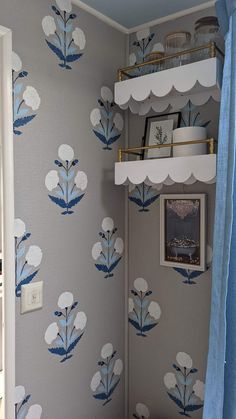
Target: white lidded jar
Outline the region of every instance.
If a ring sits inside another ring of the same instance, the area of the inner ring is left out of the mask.
[[[205,127],[193,126],[189,126],[191,127],[186,127],[178,128],[173,131],[173,144],[187,141],[202,140],[207,139],[207,132]],[[180,157],[207,154],[207,143],[201,143],[199,144],[193,144],[173,147],[173,157]]]

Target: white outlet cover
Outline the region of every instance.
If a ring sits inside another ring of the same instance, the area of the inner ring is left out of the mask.
[[[21,290],[21,314],[23,314],[37,310],[41,309],[43,305],[43,281],[38,281],[40,282],[35,282],[30,284],[22,285]]]

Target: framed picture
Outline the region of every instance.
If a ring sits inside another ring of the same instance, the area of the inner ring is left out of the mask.
[[[164,266],[176,267],[200,271],[206,271],[206,194],[174,194],[169,195],[160,195],[160,264]]]
[[[146,118],[144,138],[144,146],[154,145],[171,144],[173,137],[173,130],[180,126],[181,115],[180,111],[175,113],[173,113],[158,115]],[[171,157],[171,147],[165,147],[160,149],[154,149],[148,150],[143,154],[143,158],[149,158],[147,159],[156,158]]]

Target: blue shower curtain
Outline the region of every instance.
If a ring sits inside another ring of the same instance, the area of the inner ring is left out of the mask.
[[[216,212],[215,216],[213,265],[212,280],[212,298],[209,347],[204,410],[203,419],[236,419],[236,201],[235,168],[236,120],[236,0],[218,0],[217,5],[217,13],[225,38],[226,45],[220,118],[216,197]]]

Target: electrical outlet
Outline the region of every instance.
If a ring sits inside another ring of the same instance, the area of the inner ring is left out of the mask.
[[[21,290],[21,314],[34,311],[39,309],[42,308],[43,302],[43,282],[41,281],[39,282],[35,282],[30,284],[22,285]]]

